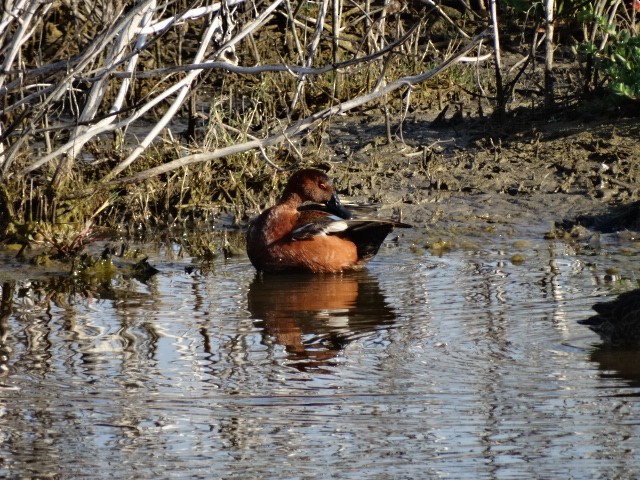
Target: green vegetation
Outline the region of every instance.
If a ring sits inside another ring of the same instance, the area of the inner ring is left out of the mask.
[[[637,101],[640,87],[640,3],[635,0],[625,5],[625,2],[588,2],[581,5],[577,17],[583,26],[584,38],[578,48],[585,65],[584,73],[586,80],[585,91],[593,84],[595,89],[607,88],[611,93]]]
[[[611,38],[603,51],[599,53],[591,42],[583,46],[583,52],[594,57],[597,66],[601,72],[608,88],[614,94],[636,100],[640,97],[640,36],[631,36],[626,30],[618,33],[612,32]]]

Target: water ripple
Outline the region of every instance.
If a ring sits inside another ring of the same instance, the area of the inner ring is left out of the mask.
[[[206,269],[185,269],[192,259],[151,258],[162,272],[147,283],[121,279],[89,291],[61,290],[51,281],[3,283],[4,313],[0,323],[0,459],[1,477],[97,477],[107,471],[114,477],[161,478],[183,477],[338,478],[390,478],[635,477],[640,471],[634,452],[640,449],[639,412],[640,376],[638,353],[607,350],[576,320],[587,316],[598,297],[626,286],[603,275],[608,264],[616,265],[621,279],[633,279],[638,267],[613,255],[586,256],[559,242],[530,240],[524,264],[508,259],[507,239],[483,244],[481,249],[452,250],[439,257],[411,247],[411,233],[404,242],[382,249],[365,273],[322,276],[257,276],[245,257],[218,258]]]

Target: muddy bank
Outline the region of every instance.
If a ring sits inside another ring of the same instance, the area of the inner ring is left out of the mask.
[[[517,235],[527,238],[549,236],[586,237],[584,230],[576,232],[575,225],[610,231],[639,229],[638,208],[623,210],[639,198],[638,186],[640,149],[640,125],[635,117],[606,122],[582,120],[515,121],[499,127],[486,120],[451,121],[444,127],[434,127],[433,118],[424,116],[407,119],[401,126],[393,124],[389,130],[380,116],[361,116],[336,120],[325,130],[321,149],[307,147],[303,152],[309,165],[326,169],[334,179],[344,200],[360,204],[376,204],[375,215],[400,219],[416,226],[408,241],[421,245],[473,246],[474,237],[490,235]],[[227,215],[218,215],[215,221],[170,227],[168,232],[149,232],[136,240],[140,246],[149,243],[126,266],[141,260],[152,243],[180,245],[181,254],[205,261],[218,255],[243,254],[243,230],[252,215],[258,213],[258,204],[241,218],[234,214],[231,205]],[[5,270],[0,279],[57,274],[74,275],[74,267],[68,263],[35,265],[33,261],[42,252],[31,248],[20,262],[16,257],[16,245],[0,255]],[[99,237],[86,248],[87,253],[98,258],[107,246],[115,244],[118,250],[122,242],[132,240],[122,233]],[[210,233],[213,225],[216,231],[231,231],[230,235]],[[625,238],[631,242],[638,237],[632,234]],[[277,192],[268,192],[267,197],[275,198]],[[388,143],[388,132],[394,139]],[[290,173],[281,174],[283,181]]]
[[[629,203],[639,199],[640,125],[637,118],[623,118],[605,122],[582,120],[515,121],[499,128],[487,121],[475,120],[463,121],[446,129],[434,128],[428,118],[415,118],[405,121],[401,129],[396,124],[391,130],[396,137],[392,145],[387,142],[387,128],[383,122],[372,117],[361,117],[332,125],[327,134],[323,155],[331,160],[331,171],[346,195],[357,201],[378,203],[402,213],[406,219],[425,225],[433,225],[444,220],[464,222],[474,218],[498,222],[530,212],[533,217],[539,212],[558,220],[576,217],[580,215],[603,213],[612,205]]]

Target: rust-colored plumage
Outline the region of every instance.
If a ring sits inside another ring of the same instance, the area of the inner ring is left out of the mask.
[[[265,211],[252,222],[247,233],[247,252],[252,263],[258,270],[267,272],[300,271],[319,273],[333,273],[361,269],[377,252],[385,237],[396,227],[408,227],[408,225],[388,220],[354,219],[349,211],[342,206],[331,181],[325,173],[314,169],[302,169],[292,175],[278,203]],[[314,205],[303,205],[307,202],[314,202]]]

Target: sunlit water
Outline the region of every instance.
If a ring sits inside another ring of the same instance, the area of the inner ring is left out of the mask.
[[[640,260],[637,246],[627,246],[620,255],[616,237],[603,237],[601,248],[580,250],[560,240],[543,240],[544,224],[506,235],[494,234],[472,239],[479,248],[456,248],[437,257],[421,246],[424,230],[416,229],[385,245],[366,272],[351,275],[257,276],[246,257],[219,258],[206,268],[191,271],[192,259],[179,257],[170,244],[149,259],[161,272],[146,283],[121,278],[93,291],[56,290],[57,279],[3,283],[0,351],[4,370],[0,379],[0,477],[224,478],[592,478],[637,477],[640,473],[640,354],[600,349],[598,337],[575,321],[591,315],[591,305],[600,298],[633,287]],[[521,265],[510,260],[516,250],[527,257]],[[617,268],[616,276],[607,275],[606,268]]]

